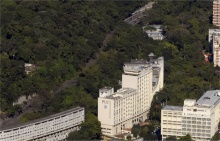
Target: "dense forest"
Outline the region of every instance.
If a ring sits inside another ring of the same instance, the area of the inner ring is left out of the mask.
[[[68,94],[68,90],[62,94],[58,94],[54,96],[53,90],[60,86],[61,83],[73,77],[77,77],[83,70],[86,63],[90,58],[94,58],[96,53],[101,46],[106,34],[110,32],[118,22],[131,14],[131,12],[144,4],[143,2],[129,2],[99,1],[71,1],[66,0],[48,1],[21,1],[5,0],[0,2],[2,6],[1,11],[1,56],[1,110],[6,111],[8,115],[13,116],[14,109],[10,108],[13,101],[17,100],[19,96],[37,93],[41,99],[36,102],[39,109],[45,110],[50,109],[49,111],[53,112],[53,109],[59,110],[50,103],[57,103],[56,99],[60,96],[64,97],[62,106],[67,107],[71,105],[79,105],[75,102],[69,102],[64,99],[76,99],[79,103],[80,95],[89,101],[94,101],[90,95],[84,94],[80,87],[75,88],[78,90],[71,90],[71,94],[75,91],[80,94],[69,95]],[[24,71],[24,63],[33,63],[40,67],[30,75],[26,75]]]
[[[165,84],[164,89],[156,94],[153,101],[149,118],[156,123],[160,123],[160,111],[163,104],[174,105],[182,105],[185,98],[193,98],[197,99],[207,90],[220,88],[220,83],[219,68],[214,68],[212,63],[204,62],[203,59],[202,50],[210,51],[210,47],[207,38],[209,28],[214,28],[211,23],[212,9],[212,1],[197,1],[193,0],[183,1],[158,1],[151,10],[148,11],[145,18],[137,26],[130,26],[122,20],[127,17],[137,8],[147,3],[147,1],[75,1],[71,0],[43,1],[21,1],[5,0],[1,2],[1,58],[1,77],[1,110],[8,116],[13,117],[19,106],[12,106],[12,102],[22,95],[38,94],[31,105],[33,112],[25,113],[21,120],[23,122],[44,116],[67,109],[78,105],[86,108],[87,114],[93,114],[86,117],[87,121],[82,126],[82,130],[78,132],[74,132],[72,137],[77,136],[81,139],[97,139],[101,137],[99,124],[97,120],[97,101],[99,87],[108,86],[119,88],[118,81],[121,77],[123,63],[133,58],[141,58],[146,59],[148,54],[152,52],[158,56],[164,56],[165,60]],[[155,41],[150,38],[143,32],[141,27],[146,24],[162,24],[167,38],[163,41]],[[105,37],[111,30],[114,30],[114,34],[104,51],[100,55],[96,64],[89,68],[85,66],[88,61],[93,58],[100,48]],[[63,82],[72,78],[76,78],[77,82],[76,86],[62,91],[58,93],[54,92]],[[24,71],[24,63],[31,63],[39,65],[39,68],[27,76]],[[142,133],[141,135],[146,139],[150,137]],[[92,129],[87,131],[88,127]],[[146,133],[151,132],[149,129]]]

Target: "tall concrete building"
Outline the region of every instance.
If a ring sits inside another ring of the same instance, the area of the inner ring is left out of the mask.
[[[214,0],[213,3],[213,24],[220,27],[220,0]]]
[[[184,100],[184,105],[182,106],[165,106],[161,111],[161,128],[162,140],[166,140],[167,137],[172,136],[180,137],[185,135],[190,134],[194,140],[199,141],[207,141],[211,139],[218,130],[218,126],[220,119],[220,90],[210,90],[212,91],[208,91],[197,101],[197,103],[195,99],[188,99]]]
[[[147,114],[149,111],[154,94],[163,88],[164,66],[164,60],[162,56],[157,59],[153,59],[154,55],[150,54],[150,61],[144,60],[140,60],[134,59],[130,62],[124,63],[124,72],[122,75],[122,88],[114,92],[114,88],[107,87],[100,89],[99,93],[98,104],[98,118],[101,123],[102,131],[103,135],[113,136],[113,135],[121,133],[123,129],[127,128],[131,128],[134,124],[147,119]]]
[[[213,55],[213,62],[215,67],[218,66],[220,66],[220,29],[209,29],[209,42],[211,43]]]

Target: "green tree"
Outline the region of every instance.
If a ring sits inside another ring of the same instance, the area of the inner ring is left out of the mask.
[[[178,140],[181,141],[194,141],[188,133],[187,135],[179,138]]]
[[[168,141],[177,141],[177,138],[174,136],[170,136],[165,139]]]
[[[129,141],[131,141],[131,136],[129,135],[125,138]]]
[[[141,130],[141,129],[139,125],[133,125],[131,132],[136,139],[139,135]]]
[[[149,128],[147,126],[143,126],[145,127],[142,127],[140,134],[140,136],[144,138],[145,140],[149,134]]]
[[[67,138],[66,137],[67,141],[70,140],[68,141],[77,140],[81,140],[82,138],[80,134],[79,135],[79,131],[72,131],[74,132],[70,132]]]
[[[81,128],[79,132],[80,136],[81,134],[82,139],[90,140],[99,139],[100,139],[102,134],[101,131],[101,124],[98,120],[96,116],[90,113],[86,114],[85,122],[82,123]]]
[[[215,134],[211,139],[211,141],[216,141],[220,140],[220,134],[218,132],[216,133]]]

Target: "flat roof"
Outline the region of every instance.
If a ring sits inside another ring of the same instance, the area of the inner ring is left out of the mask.
[[[149,27],[153,27],[159,29],[157,28],[161,29],[162,25],[146,25],[141,28]]]
[[[130,88],[122,88],[120,89],[116,92],[113,94],[106,97],[108,99],[119,99],[125,96],[126,94],[126,96],[130,94],[136,93],[138,91],[136,89]],[[121,95],[123,96],[120,96]]]
[[[18,128],[23,126],[27,126],[31,124],[43,122],[43,121],[54,118],[59,116],[64,115],[68,113],[82,109],[85,109],[82,107],[77,107],[61,112],[45,117],[37,119],[23,123],[14,124],[12,125],[13,124],[9,125],[5,125],[4,127],[4,123],[2,127],[0,127],[0,131],[13,129],[14,128]]]
[[[158,62],[162,59],[164,58],[160,57],[159,58],[150,60],[148,61],[145,59],[131,59],[131,62],[124,62],[124,65],[144,65],[149,66],[153,64],[155,64],[155,62],[157,62],[158,60]]]
[[[196,101],[196,99],[185,99],[184,102],[185,100],[188,101]]]
[[[172,110],[179,111],[183,111],[183,107],[181,106],[171,106],[167,105],[161,110]]]
[[[211,91],[207,91],[196,103],[197,105],[206,106],[214,106],[218,103],[220,102],[220,90],[209,90]]]

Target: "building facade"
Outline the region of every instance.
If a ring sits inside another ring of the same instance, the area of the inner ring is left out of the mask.
[[[213,59],[214,67],[219,66],[220,66],[220,29],[209,29],[209,42],[211,43],[213,55]]]
[[[132,126],[140,121],[144,121],[147,117],[148,112],[150,108],[153,97],[156,92],[163,88],[163,81],[164,61],[162,56],[157,59],[153,59],[154,54],[150,54],[150,61],[144,60],[131,60],[131,62],[124,63],[124,72],[122,75],[122,88],[114,92],[114,89],[105,87],[99,91],[98,105],[98,118],[101,123],[102,131],[103,135],[113,136],[122,132],[126,128],[131,128]]]
[[[208,40],[210,43],[213,41],[213,36],[220,36],[220,29],[209,29],[209,34],[208,37],[209,35]]]
[[[80,124],[84,121],[84,117],[85,113],[84,108],[78,107],[62,112],[43,118],[35,120],[25,123],[4,127],[4,126],[0,128],[0,140],[3,141],[17,141],[42,140],[51,141],[58,140],[62,140],[66,139],[66,138],[71,131],[77,130],[80,128]]]
[[[213,49],[213,59],[214,67],[219,66],[220,68],[220,33],[217,35],[213,35],[213,45],[212,43]]]
[[[220,27],[220,0],[214,0],[213,3],[213,24]]]
[[[210,90],[212,91],[208,91],[197,101],[197,103],[195,99],[188,99],[184,100],[184,105],[182,106],[165,106],[161,111],[161,128],[162,140],[166,140],[167,137],[172,136],[180,137],[185,135],[190,134],[194,140],[199,141],[206,141],[211,140],[211,139],[218,130],[218,126],[220,119],[220,90]]]

